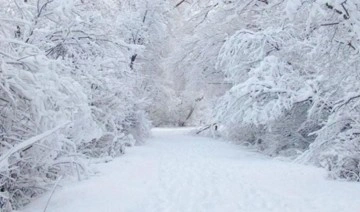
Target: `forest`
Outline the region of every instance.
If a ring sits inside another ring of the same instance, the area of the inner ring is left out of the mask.
[[[0,206],[0,210],[5,212],[20,209],[52,188],[61,178],[80,180],[90,175],[89,164],[101,163],[124,154],[131,146],[145,145],[153,127],[180,127],[217,128],[218,137],[253,148],[269,157],[283,157],[295,162],[324,168],[331,179],[360,182],[360,2],[355,0],[142,0],[0,0]],[[200,131],[201,136],[210,136],[209,130]]]

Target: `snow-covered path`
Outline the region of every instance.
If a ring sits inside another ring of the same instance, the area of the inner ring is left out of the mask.
[[[154,129],[154,136],[146,145],[129,149],[126,155],[106,164],[102,164],[98,166],[100,174],[82,182],[64,186],[56,191],[46,212],[203,212],[266,212],[270,211],[279,212],[295,212],[299,211],[308,212],[360,212],[360,184],[330,181],[325,179],[325,172],[321,169],[273,160],[235,145],[206,138],[185,135],[186,130],[164,129]],[[47,194],[23,210],[25,212],[31,212],[42,211],[47,200]]]

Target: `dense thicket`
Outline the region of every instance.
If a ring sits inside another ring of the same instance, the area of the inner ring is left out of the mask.
[[[29,1],[25,0],[1,0],[0,17],[0,129],[1,142],[0,149],[0,211],[9,211],[22,206],[46,190],[62,176],[76,176],[81,179],[87,172],[87,158],[96,158],[121,155],[124,151],[124,146],[141,143],[148,134],[150,125],[146,113],[151,98],[144,87],[150,87],[155,85],[148,82],[144,69],[148,69],[140,60],[154,60],[147,51],[157,48],[159,36],[165,29],[161,15],[164,4],[160,1],[149,4],[144,1],[130,1],[46,0]],[[155,75],[154,70],[149,70],[147,75]],[[156,66],[154,62],[146,65]]]
[[[248,1],[239,0],[237,1],[195,1],[189,4],[181,4],[189,17],[187,21],[194,32],[185,42],[192,46],[186,49],[182,47],[183,55],[179,61],[185,60],[184,66],[189,67],[186,72],[194,70],[189,81],[197,84],[198,75],[208,71],[213,74],[220,72],[224,74],[216,77],[218,81],[231,84],[231,89],[218,100],[214,109],[214,121],[222,126],[222,134],[226,137],[256,146],[262,151],[272,156],[283,155],[298,157],[299,161],[312,163],[327,168],[332,177],[360,181],[360,151],[359,122],[360,84],[358,83],[360,74],[359,59],[360,17],[359,2],[351,0],[344,1],[326,0],[306,1],[302,0]],[[210,86],[202,84],[204,90],[208,90]]]

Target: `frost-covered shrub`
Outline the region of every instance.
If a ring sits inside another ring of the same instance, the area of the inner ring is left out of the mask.
[[[90,108],[86,103],[86,98],[79,84],[70,78],[59,74],[64,71],[62,66],[56,61],[49,60],[34,46],[18,41],[18,44],[3,45],[3,50],[7,51],[8,56],[0,56],[1,70],[1,118],[1,163],[0,172],[1,204],[5,205],[11,203],[16,208],[25,204],[41,193],[53,182],[59,177],[74,172],[74,166],[83,173],[84,169],[78,156],[76,146],[90,138],[95,138],[100,135],[96,128],[96,124],[92,118]],[[59,126],[70,122],[46,137],[37,140],[18,149],[15,147],[25,145],[25,141]],[[24,57],[29,50],[34,56],[30,55]],[[21,53],[16,52],[22,48]]]
[[[261,143],[260,137],[264,134],[264,130],[265,131],[263,126],[249,125],[241,125],[235,124],[231,126],[229,125],[223,125],[223,129],[221,131],[222,136],[224,136],[228,138],[233,141],[246,145],[255,145]]]
[[[274,121],[270,121],[266,124],[257,125],[253,124],[248,124],[221,122],[225,129],[222,131],[222,135],[234,141],[238,141],[242,144],[255,146],[260,151],[272,156],[282,155],[283,156],[289,156],[293,157],[299,154],[308,148],[309,144],[313,142],[316,136],[309,136],[308,131],[313,131],[316,126],[307,122],[306,118],[307,116],[307,110],[310,105],[309,101],[295,104],[293,108],[285,113]]]
[[[359,126],[355,127],[348,123],[340,130],[340,132],[335,137],[319,146],[316,146],[317,143],[314,144],[309,151],[313,151],[317,149],[318,152],[314,152],[313,159],[315,163],[325,168],[329,171],[332,178],[340,178],[348,180],[356,181],[360,181],[360,135],[360,130]],[[321,148],[320,153],[317,148]]]
[[[313,131],[315,126],[311,124],[307,123],[307,111],[311,104],[309,101],[304,101],[306,102],[297,103],[289,110],[284,113],[285,114],[274,121],[269,122],[263,135],[259,135],[259,139],[261,139],[261,145],[258,141],[258,146],[266,153],[272,156],[280,155],[287,156],[295,156],[302,152],[308,148],[310,143],[314,141],[315,137],[308,134],[307,131]]]
[[[317,136],[315,142],[310,145],[310,149],[303,154],[297,159],[299,162],[312,163],[325,168],[329,171],[329,176],[336,179],[338,178],[355,181],[360,181],[359,175],[360,173],[360,147],[359,100],[353,99],[353,102],[344,102],[339,106],[335,107],[334,113],[329,118],[323,128],[315,132]],[[347,106],[343,103],[349,104]]]

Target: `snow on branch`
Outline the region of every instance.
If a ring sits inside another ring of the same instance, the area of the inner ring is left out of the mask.
[[[8,166],[7,161],[11,155],[17,152],[25,149],[42,140],[56,132],[66,126],[70,124],[70,122],[68,122],[58,126],[39,135],[33,137],[24,141],[20,142],[21,143],[15,146],[5,153],[2,154],[0,158],[0,169],[2,169]]]

